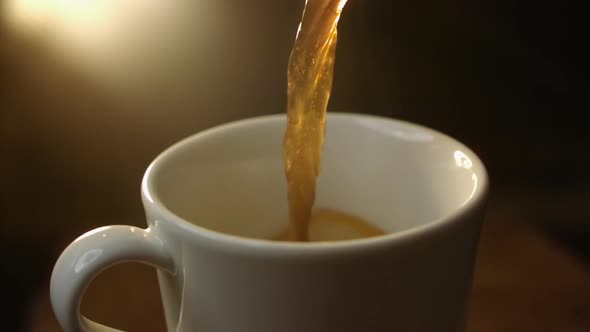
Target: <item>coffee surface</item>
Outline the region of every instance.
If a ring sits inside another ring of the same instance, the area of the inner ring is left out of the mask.
[[[307,241],[333,241],[357,239],[382,235],[385,233],[378,228],[368,223],[361,218],[353,215],[346,214],[336,210],[326,209],[317,209],[312,212],[308,225]],[[299,241],[295,237],[293,232],[287,230],[274,238],[274,240],[283,241]]]

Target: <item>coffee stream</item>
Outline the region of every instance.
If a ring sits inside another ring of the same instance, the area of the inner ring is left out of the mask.
[[[309,241],[309,228],[315,196],[316,180],[319,174],[326,117],[326,110],[332,87],[337,38],[337,25],[342,9],[348,0],[307,0],[292,52],[290,56],[288,68],[288,106],[287,113],[288,123],[284,138],[283,156],[288,187],[289,215],[289,231],[278,238],[284,240]],[[326,219],[322,213],[314,215],[314,222],[348,220],[347,225],[359,231],[359,237],[372,236],[382,232],[358,218],[351,224],[349,216],[332,211]]]

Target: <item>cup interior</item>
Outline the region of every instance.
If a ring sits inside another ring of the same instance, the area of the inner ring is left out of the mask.
[[[335,209],[361,217],[387,232],[398,232],[432,222],[438,222],[461,209],[483,194],[487,179],[485,169],[477,156],[461,143],[432,129],[401,121],[364,115],[329,113],[321,169],[316,196],[316,207]],[[244,120],[214,128],[187,138],[167,150],[155,160],[147,177],[149,194],[172,213],[193,224],[218,232],[252,238],[270,238],[286,228],[288,220],[287,191],[282,159],[282,144],[286,121],[285,115],[274,115],[259,118]]]

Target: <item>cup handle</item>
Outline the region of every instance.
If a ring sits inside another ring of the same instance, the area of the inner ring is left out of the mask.
[[[82,297],[90,282],[103,270],[118,263],[133,261],[145,263],[170,273],[175,273],[175,266],[174,261],[163,241],[148,228],[144,229],[131,226],[116,225],[101,227],[90,231],[79,237],[66,248],[58,259],[53,270],[50,283],[50,295],[53,309],[62,328],[66,332],[110,332],[119,331],[89,320],[80,314],[80,306]]]

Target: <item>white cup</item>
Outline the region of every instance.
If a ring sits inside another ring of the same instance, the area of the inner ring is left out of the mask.
[[[406,122],[366,115],[329,113],[321,173],[318,183],[316,206],[335,209],[362,217],[385,231],[386,235],[364,239],[307,243],[276,242],[268,239],[285,229],[288,217],[286,190],[282,159],[282,143],[286,120],[284,115],[273,115],[234,122],[199,133],[176,144],[161,154],[146,170],[141,189],[148,225],[146,229],[120,225],[98,228],[78,237],[62,254],[55,266],[51,280],[51,300],[59,322],[65,331],[114,331],[80,316],[79,305],[89,282],[102,270],[116,263],[127,261],[140,261],[157,267],[168,331],[225,332],[288,332],[403,331],[445,332],[463,330],[466,304],[469,296],[475,255],[488,187],[486,170],[478,157],[461,143],[434,130]]]

